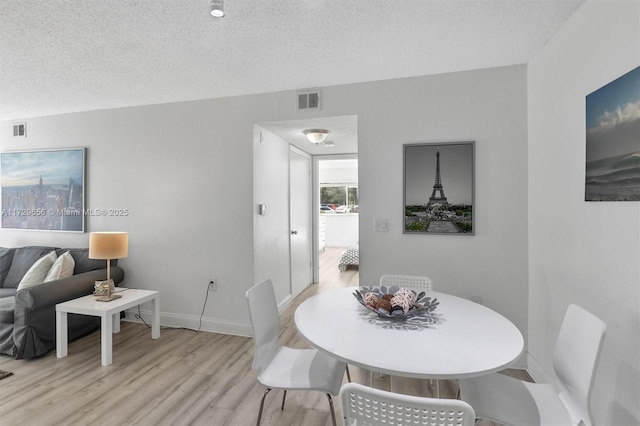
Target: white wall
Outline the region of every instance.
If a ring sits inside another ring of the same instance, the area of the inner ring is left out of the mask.
[[[322,214],[325,218],[325,232],[326,238],[325,243],[326,247],[350,247],[357,244],[359,239],[359,214]]]
[[[202,329],[250,334],[244,292],[254,283],[253,268],[253,123],[271,118],[275,95],[245,97],[109,110],[27,119],[29,131],[27,139],[12,138],[11,122],[0,122],[0,145],[3,151],[63,147],[87,147],[87,208],[127,208],[130,213],[127,217],[89,217],[87,231],[118,230],[129,232],[129,257],[120,262],[126,273],[125,284],[131,287],[161,290],[162,323],[198,328],[209,279],[218,278],[218,291],[209,293]],[[40,244],[64,247],[87,247],[89,234],[75,234],[1,229],[0,246],[18,246]]]
[[[526,70],[524,66],[502,68],[381,82],[366,93],[360,94],[359,122],[360,266],[360,281],[362,285],[373,284],[385,273],[399,273],[431,276],[436,289],[465,297],[479,297],[484,304],[507,316],[524,333],[526,343],[527,323],[527,161]],[[403,144],[476,140],[475,203],[475,236],[447,235],[403,235]],[[389,232],[374,233],[374,218],[388,218]]]
[[[323,116],[359,115],[359,161],[361,282],[376,282],[383,273],[404,272],[430,275],[439,289],[456,294],[481,297],[485,303],[509,317],[527,335],[526,158],[526,70],[523,66],[323,88]],[[253,192],[254,181],[271,167],[258,160],[254,176],[255,123],[305,118],[295,112],[295,91],[258,95],[71,114],[27,120],[30,135],[25,139],[12,139],[11,122],[0,123],[0,144],[3,150],[88,146],[87,208],[128,208],[131,213],[127,218],[100,218],[89,221],[88,230],[122,230],[130,232],[130,256],[123,261],[129,286],[161,290],[162,323],[197,327],[209,280],[217,277],[219,291],[210,293],[202,324],[202,329],[249,334],[248,317],[244,295],[248,288],[276,268],[281,275],[286,263],[254,253],[276,245],[281,256],[285,256],[283,235],[260,228],[256,204],[262,202]],[[402,143],[476,140],[476,237],[402,235]],[[0,230],[0,246],[47,244],[59,246],[87,246],[88,235],[4,230]],[[267,142],[277,153],[259,152],[255,155],[284,167],[282,144]],[[389,233],[373,233],[373,217],[389,218]]]
[[[551,354],[563,315],[568,304],[577,303],[601,318],[609,325],[592,400],[594,419],[598,425],[640,425],[640,269],[640,204],[633,202],[584,202],[585,161],[585,96],[634,68],[640,65],[640,1],[587,1],[570,19],[529,65],[529,278],[529,346],[531,371],[554,381],[551,363]]]
[[[333,183],[350,184],[358,184],[358,168],[357,159],[349,159],[347,160],[324,160],[320,162],[319,179],[321,184]]]

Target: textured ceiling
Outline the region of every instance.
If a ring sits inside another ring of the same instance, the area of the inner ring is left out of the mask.
[[[214,19],[209,15],[209,0],[0,0],[0,121],[71,112],[268,92],[414,76],[527,63],[580,5],[583,1],[563,0],[384,0],[225,0],[226,18]]]

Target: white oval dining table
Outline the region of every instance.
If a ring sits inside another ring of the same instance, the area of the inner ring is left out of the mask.
[[[513,364],[520,356],[524,347],[523,336],[516,326],[502,315],[484,306],[456,296],[434,291],[427,292],[428,297],[437,298],[439,304],[434,312],[438,321],[428,328],[416,327],[403,327],[402,323],[390,324],[391,319],[382,319],[362,306],[353,295],[356,287],[333,289],[311,297],[299,305],[294,316],[296,327],[312,346],[347,363],[378,372],[393,375],[415,378],[442,379],[457,379],[479,376],[499,371]]]

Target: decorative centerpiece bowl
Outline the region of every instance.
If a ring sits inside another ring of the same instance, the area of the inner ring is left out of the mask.
[[[401,320],[429,314],[435,310],[439,304],[437,298],[428,297],[424,291],[417,294],[414,290],[406,289],[395,285],[388,287],[384,286],[376,287],[361,287],[355,290],[353,294],[357,301],[368,310],[377,314],[382,318]]]

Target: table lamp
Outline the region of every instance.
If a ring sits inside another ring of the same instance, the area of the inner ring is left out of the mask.
[[[91,259],[106,259],[107,263],[107,292],[106,296],[99,296],[95,300],[107,302],[118,298],[122,296],[111,293],[112,283],[110,275],[110,265],[112,259],[118,259],[127,257],[128,253],[128,234],[125,232],[91,232],[89,240],[89,252],[88,257]]]

